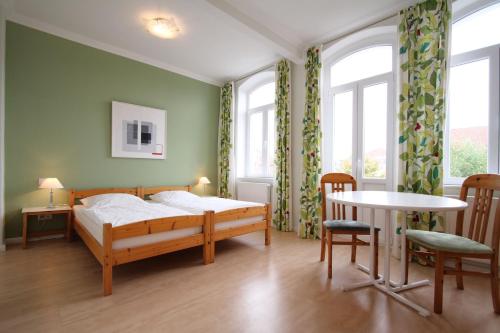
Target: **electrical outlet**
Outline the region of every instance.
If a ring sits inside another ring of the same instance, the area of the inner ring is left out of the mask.
[[[52,220],[53,216],[52,214],[47,214],[43,215],[39,215],[38,217],[38,220],[41,221]]]

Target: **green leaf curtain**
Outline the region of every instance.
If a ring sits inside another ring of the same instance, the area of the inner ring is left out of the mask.
[[[221,89],[221,102],[219,118],[218,149],[218,188],[217,193],[219,197],[227,198],[231,198],[234,191],[234,182],[232,179],[233,169],[232,171],[233,159],[233,113],[233,83],[231,82],[225,84]]]
[[[320,86],[321,60],[321,51],[319,47],[312,47],[307,50],[307,57],[305,66],[306,72],[306,91],[305,112],[303,120],[303,148],[302,152],[303,160],[302,182],[300,190],[300,209],[299,234],[301,238],[310,238],[315,239],[319,238],[321,218],[321,197],[319,189],[319,183],[321,171],[320,151],[321,139],[320,116]]]
[[[445,122],[445,91],[447,81],[449,32],[450,20],[450,3],[446,0],[428,0],[400,12],[399,36],[400,44],[400,62],[399,131],[399,172],[398,191],[437,195],[443,195],[443,129]],[[422,213],[413,213],[405,218],[410,228],[429,230],[442,225],[442,217],[436,214]]]
[[[293,227],[291,220],[291,145],[291,116],[290,93],[290,81],[291,77],[290,64],[285,58],[277,63],[276,68],[276,95],[275,99],[276,117],[276,150],[275,163],[276,167],[275,184],[275,206],[273,222],[277,230],[284,231],[291,231]]]

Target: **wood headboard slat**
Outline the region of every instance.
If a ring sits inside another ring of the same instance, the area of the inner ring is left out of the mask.
[[[70,197],[69,202],[70,206],[74,206],[75,202],[78,200],[88,197],[101,194],[116,193],[122,193],[129,194],[141,197],[141,187],[132,187],[130,188],[106,188],[92,189],[78,190],[74,189],[70,190]]]
[[[184,191],[191,192],[193,186],[189,185],[185,185],[187,186],[165,186],[145,187],[141,188],[142,193],[143,197],[155,194],[166,191]]]

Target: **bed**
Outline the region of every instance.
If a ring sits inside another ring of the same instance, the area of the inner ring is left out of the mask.
[[[70,204],[73,210],[70,230],[75,230],[102,266],[103,284],[103,292],[105,296],[112,294],[112,271],[114,266],[159,255],[197,246],[203,246],[203,260],[204,264],[212,263],[210,242],[214,211],[207,211],[200,214],[195,214],[179,209],[157,204],[146,203],[142,199],[141,188],[108,188],[106,189],[70,190]],[[98,195],[112,193],[128,194],[137,197],[137,200],[142,202],[130,206],[87,208],[80,204],[82,200]]]
[[[271,205],[212,197],[197,197],[201,200],[189,200],[189,196],[186,200],[175,200],[162,203],[166,205],[188,211],[194,214],[199,214],[206,210],[214,211],[213,222],[211,226],[210,258],[212,262],[215,260],[215,242],[241,235],[261,230],[265,230],[265,245],[270,245],[271,241],[271,222],[272,214]],[[147,187],[140,189],[142,197],[147,200],[163,192],[174,191],[180,191],[191,192],[191,186],[158,186],[154,187]]]

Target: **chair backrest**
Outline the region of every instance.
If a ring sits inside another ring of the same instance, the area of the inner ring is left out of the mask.
[[[321,180],[322,206],[322,221],[325,221],[327,216],[326,203],[325,197],[327,192],[326,191],[326,184],[330,184],[332,193],[335,192],[344,192],[345,190],[346,184],[351,184],[351,191],[356,191],[356,180],[351,175],[343,173],[329,173],[322,176]],[[346,209],[345,205],[332,203],[332,219],[337,220],[346,220]],[[352,215],[352,219],[357,221],[357,208],[353,206]]]
[[[475,190],[468,233],[465,236],[471,239],[484,244],[486,239],[486,234],[490,217],[493,196],[495,191],[500,191],[500,175],[496,174],[477,174],[466,178],[462,186],[459,200],[466,201],[469,193],[469,189]],[[498,251],[500,235],[500,204],[497,203],[497,206],[493,221],[492,247]],[[457,216],[456,231],[457,235],[463,236],[463,231],[464,211],[460,211]]]

